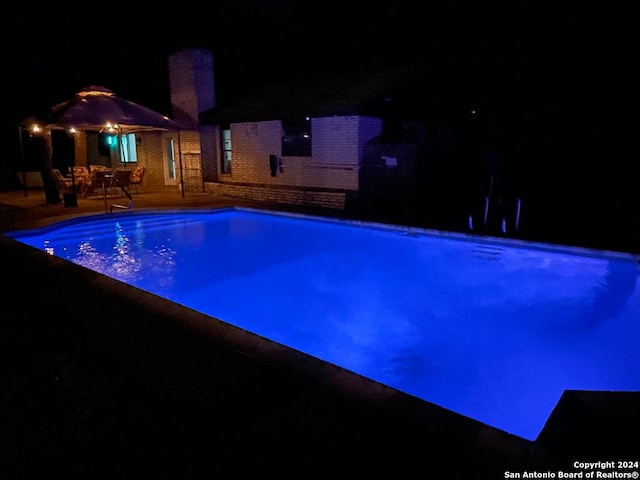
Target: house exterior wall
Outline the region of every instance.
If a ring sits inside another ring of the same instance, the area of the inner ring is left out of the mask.
[[[149,192],[161,190],[164,186],[164,169],[163,141],[164,134],[160,132],[140,134],[140,140],[137,147],[138,164],[145,167],[145,174],[142,188],[144,192]]]
[[[86,132],[82,131],[77,131],[74,135],[74,145],[75,165],[88,166],[87,139]]]
[[[176,160],[176,175],[179,188],[184,188],[184,192],[202,192],[204,188],[203,184],[201,155],[200,134],[196,131],[181,131],[179,137],[176,133],[171,135],[174,139],[174,157]]]
[[[185,191],[203,191],[200,162],[200,149],[199,134],[194,131],[170,132],[152,132],[136,133],[137,143],[137,164],[146,168],[143,184],[143,191],[150,192],[181,188],[181,171],[184,178],[184,185]],[[169,138],[174,138],[174,157],[176,161],[176,181],[172,184],[168,183],[166,177],[166,160],[168,156],[167,147]],[[115,157],[112,161],[112,167],[134,167],[132,163],[120,164]],[[182,169],[180,164],[181,160],[182,154]]]
[[[200,163],[200,135],[195,131],[171,132],[140,132],[136,133],[136,145],[137,163],[119,163],[116,151],[111,152],[111,167],[126,167],[133,168],[136,164],[146,167],[143,183],[143,188],[145,192],[161,191],[167,188],[181,188],[180,176],[181,170],[184,177],[184,182],[185,191],[202,191],[202,171]],[[75,141],[75,156],[76,165],[87,165],[105,162],[105,158],[91,157],[88,152],[98,149],[93,135],[93,144],[88,144],[86,132],[76,132]],[[173,138],[175,147],[174,156],[176,160],[176,182],[172,185],[167,185],[165,173],[167,154],[167,138]],[[181,158],[182,154],[182,170],[180,164]]]
[[[347,200],[357,194],[359,186],[359,169],[365,145],[381,133],[383,121],[375,118],[354,116],[315,118],[311,119],[312,157],[281,157],[282,126],[280,120],[251,123],[237,123],[231,125],[233,156],[231,174],[220,173],[220,161],[217,166],[220,182],[206,182],[205,187],[214,193],[271,202],[318,206],[341,209],[346,208]],[[281,162],[275,176],[271,174],[270,155],[276,155]],[[216,151],[220,150],[220,139],[216,140]]]
[[[220,153],[216,144],[220,134],[217,126],[207,126],[203,125],[198,128],[198,130],[200,141],[201,169],[203,182],[206,181],[217,181],[219,177],[219,171],[218,160]]]
[[[80,130],[74,133],[74,165],[91,167],[93,165],[109,165],[114,168],[121,167],[132,167],[133,163],[119,163],[117,150],[110,151],[110,156],[99,156],[98,137],[97,132],[89,132]],[[160,165],[163,156],[154,150],[159,144],[155,141],[153,137],[159,135],[152,133],[136,133],[137,142],[136,151],[138,164],[147,166],[149,172],[160,157]],[[144,183],[150,182],[149,177],[146,177]]]
[[[97,132],[88,132],[79,132],[75,135],[80,136],[80,134],[84,137],[85,147],[85,151],[86,157],[83,163],[89,166],[93,164],[108,164],[110,161],[110,157],[108,157],[101,155],[98,143],[99,139]]]

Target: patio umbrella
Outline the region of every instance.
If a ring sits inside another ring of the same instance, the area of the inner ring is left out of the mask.
[[[54,105],[51,109],[48,122],[52,128],[74,128],[82,130],[101,130],[110,126],[116,128],[122,133],[156,130],[166,131],[173,130],[180,130],[179,124],[168,117],[136,103],[116,96],[113,91],[101,86],[90,86],[76,93],[73,98],[64,102]]]

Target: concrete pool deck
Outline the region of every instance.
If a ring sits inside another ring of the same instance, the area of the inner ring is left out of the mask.
[[[537,441],[526,441],[401,393],[147,293],[35,250],[5,237],[0,237],[0,259],[4,272],[0,375],[0,478],[45,478],[53,475],[66,478],[247,478],[260,475],[284,478],[317,478],[386,476],[397,478],[450,478],[505,478],[505,472],[583,471],[573,467],[573,462],[638,460],[638,427],[640,423],[640,400],[637,393],[566,392]],[[80,215],[105,213],[103,200],[79,198],[78,208],[44,204],[43,192],[0,192],[0,231],[31,229]],[[134,195],[134,209],[206,208],[240,206],[275,209],[270,205],[202,194],[181,194],[173,192]]]

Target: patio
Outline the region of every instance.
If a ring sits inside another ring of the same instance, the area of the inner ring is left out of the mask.
[[[29,189],[26,196],[23,190],[0,192],[0,231],[38,228],[54,222],[81,215],[105,214],[111,203],[121,203],[123,199],[113,198],[108,198],[107,210],[102,195],[98,195],[85,197],[78,194],[76,207],[65,207],[63,201],[59,204],[48,204],[45,200],[45,194],[41,188]],[[133,194],[133,209],[180,208],[211,208],[238,205],[267,208],[258,202],[247,201],[230,197],[219,197],[206,193],[185,193],[184,197],[174,187],[163,192],[144,192]]]

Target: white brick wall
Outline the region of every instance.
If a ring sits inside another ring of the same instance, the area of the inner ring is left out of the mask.
[[[280,185],[354,190],[358,190],[358,169],[362,155],[364,142],[369,141],[381,132],[381,120],[354,117],[333,117],[312,119],[312,157],[280,157],[282,130],[280,121],[231,124],[233,151],[232,172],[230,176],[223,176],[222,181],[236,183],[258,183],[276,186]],[[281,158],[284,171],[272,178],[270,170],[269,159],[270,153]]]
[[[231,124],[233,152],[232,174],[219,176],[223,184],[209,183],[206,188],[214,193],[282,203],[325,206],[331,208],[345,208],[346,192],[358,192],[359,167],[365,144],[380,134],[382,127],[382,121],[374,118],[351,116],[339,117],[313,118],[311,122],[312,130],[312,157],[281,157],[282,126],[279,121]],[[271,175],[269,155],[277,155],[282,162],[283,172],[278,171],[275,177]]]

